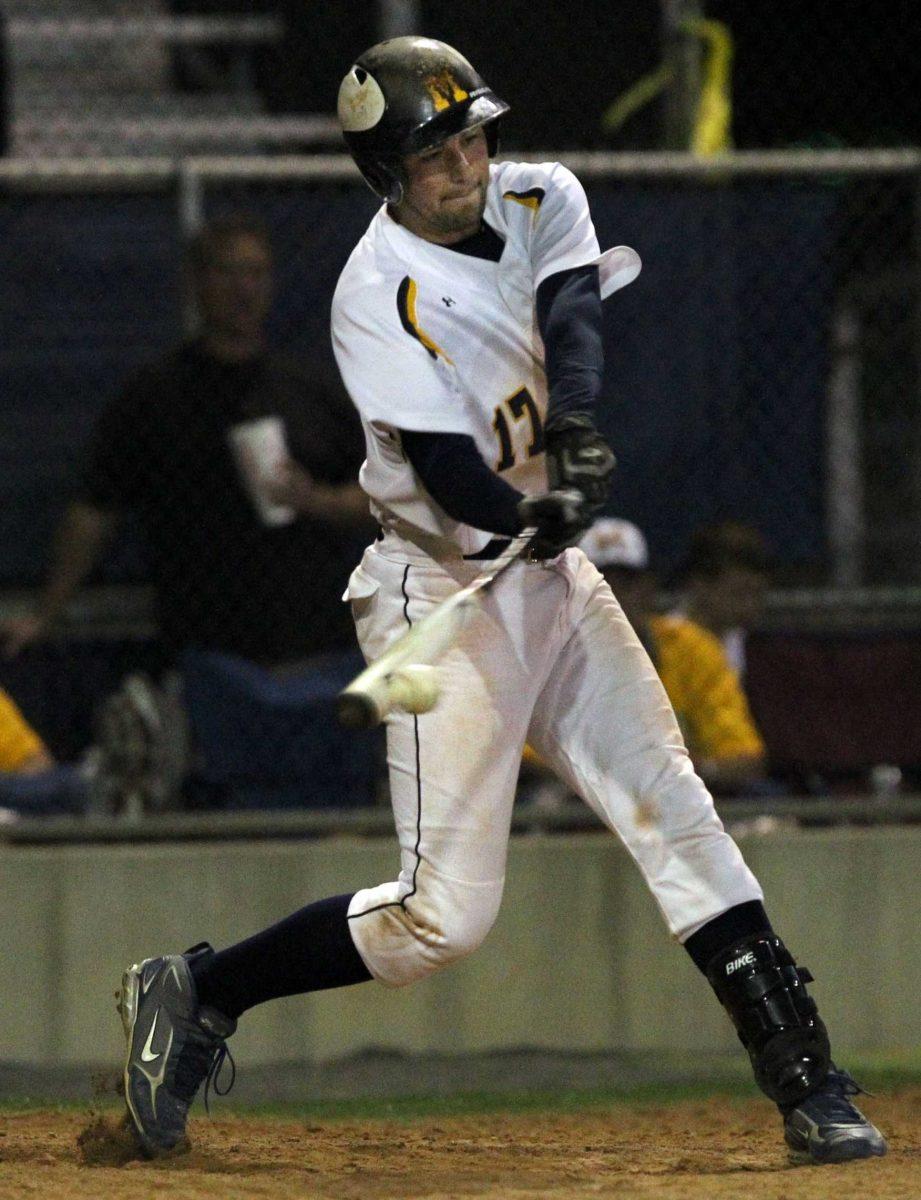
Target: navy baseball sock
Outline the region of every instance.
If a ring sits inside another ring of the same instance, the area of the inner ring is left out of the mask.
[[[224,950],[200,956],[190,967],[200,1003],[234,1019],[253,1006],[279,997],[339,987],[370,980],[372,976],[358,953],[349,931],[347,913],[351,895],[341,895],[311,904],[261,932]]]
[[[773,930],[765,909],[761,901],[751,901],[734,906],[706,924],[684,942],[684,947],[700,971],[706,975],[707,967],[718,953],[750,936],[761,933],[771,934]]]

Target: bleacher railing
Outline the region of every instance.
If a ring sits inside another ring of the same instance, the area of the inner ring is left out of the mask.
[[[105,18],[69,17],[13,17],[7,21],[8,34],[14,39],[56,45],[78,42],[108,43],[147,39],[184,45],[226,43],[249,45],[279,38],[284,34],[284,24],[280,18],[270,15],[237,15],[239,16],[175,17],[162,16]]]

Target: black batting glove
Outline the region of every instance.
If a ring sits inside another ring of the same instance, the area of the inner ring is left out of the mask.
[[[573,489],[565,489],[526,497],[517,504],[518,514],[523,528],[536,527],[539,532],[530,546],[529,557],[538,561],[555,557],[567,547],[576,544],[592,522],[592,510],[581,493]]]
[[[597,511],[607,500],[611,477],[616,465],[616,459],[607,443],[588,416],[574,414],[562,418],[545,431],[545,440],[548,482],[551,492],[561,489],[576,489],[581,493],[592,510]]]

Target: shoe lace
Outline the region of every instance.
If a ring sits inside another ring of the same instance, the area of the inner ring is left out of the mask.
[[[226,1096],[233,1088],[236,1076],[235,1062],[226,1042],[222,1041],[215,1050],[211,1065],[206,1078],[204,1098],[206,1112],[210,1117],[209,1092],[213,1087],[214,1095],[221,1097]],[[223,1091],[219,1085],[220,1075],[226,1061],[230,1067],[230,1079]]]
[[[873,1094],[860,1086],[848,1072],[834,1067],[829,1070],[826,1082],[826,1086],[838,1093],[844,1099],[859,1095],[873,1096]]]
[[[862,1115],[851,1103],[851,1097],[868,1093],[856,1083],[849,1073],[833,1066],[819,1089],[794,1107],[802,1109],[821,1125],[834,1124],[853,1124],[862,1119]]]
[[[205,1081],[205,1108],[210,1117],[209,1095],[212,1088],[215,1095],[226,1096],[234,1085],[236,1074],[235,1062],[225,1040],[219,1036],[190,1036],[178,1061],[172,1090],[181,1099],[190,1104],[203,1080]],[[219,1077],[226,1061],[230,1064],[231,1075],[227,1086],[221,1089]]]

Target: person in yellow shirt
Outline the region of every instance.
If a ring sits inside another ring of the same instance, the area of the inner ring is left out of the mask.
[[[757,625],[763,611],[771,579],[771,556],[766,541],[756,528],[738,521],[726,520],[699,528],[692,536],[687,557],[679,576],[680,612],[716,636],[744,687],[746,666],[746,643],[749,631]]]
[[[33,730],[9,695],[0,687],[0,774],[33,775],[52,769],[55,765],[54,759],[37,733]]]
[[[765,772],[765,748],[739,681],[718,638],[693,620],[681,616],[657,614],[655,607],[657,581],[650,568],[646,539],[636,524],[617,518],[601,518],[590,528],[580,546],[606,578],[657,669],[675,712],[696,769],[709,786],[720,793],[739,792],[763,780]]]
[[[81,814],[86,811],[89,798],[88,779],[80,765],[57,762],[36,731],[32,728],[8,693],[0,687],[0,826],[10,825],[22,818]]]

